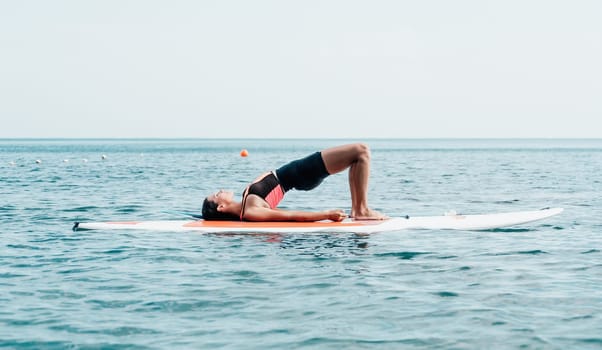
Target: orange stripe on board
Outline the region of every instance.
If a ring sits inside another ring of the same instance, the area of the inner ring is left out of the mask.
[[[339,222],[248,222],[226,221],[208,221],[200,220],[185,224],[184,227],[196,227],[219,228],[296,228],[319,227],[352,227],[376,225],[382,224],[384,221],[375,220],[363,221]]]

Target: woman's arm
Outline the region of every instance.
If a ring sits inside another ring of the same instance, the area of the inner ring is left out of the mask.
[[[331,210],[316,212],[296,211],[292,211],[273,209],[266,207],[250,207],[245,210],[244,219],[250,221],[287,221],[310,222],[324,220],[341,221],[348,216],[341,210]]]

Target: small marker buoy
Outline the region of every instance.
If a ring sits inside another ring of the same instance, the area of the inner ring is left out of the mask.
[[[85,163],[86,163],[89,161],[85,158],[81,160]]]
[[[68,163],[69,161],[69,159],[64,159],[63,161],[64,163]]]
[[[240,156],[243,157],[247,157],[248,155],[248,151],[246,149],[242,149],[240,153]]]
[[[9,163],[10,166],[14,166],[17,164],[13,161],[12,161],[10,162]]]
[[[101,156],[102,160],[106,160],[107,158],[107,156],[105,155],[103,155]]]
[[[42,162],[42,161],[38,159],[38,160],[35,161],[36,164],[41,164]]]

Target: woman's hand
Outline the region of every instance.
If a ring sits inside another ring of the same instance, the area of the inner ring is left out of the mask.
[[[330,220],[337,222],[339,222],[343,220],[347,217],[347,215],[344,211],[339,209],[334,209],[336,210],[330,210],[326,212],[327,214],[327,218]]]

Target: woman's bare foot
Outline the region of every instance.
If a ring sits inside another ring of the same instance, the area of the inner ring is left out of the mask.
[[[389,217],[377,211],[370,209],[365,210],[360,213],[358,213],[352,212],[350,217],[354,219],[355,220],[385,220],[389,219]]]

